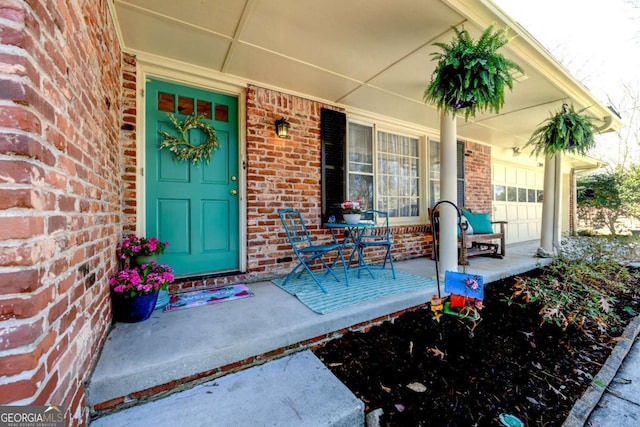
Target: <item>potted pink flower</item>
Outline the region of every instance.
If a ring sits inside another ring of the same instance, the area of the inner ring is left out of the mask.
[[[354,201],[346,200],[341,204],[341,208],[344,221],[348,224],[356,224],[360,221],[361,217],[361,204],[359,200]]]
[[[113,309],[114,319],[123,322],[131,323],[145,320],[149,318],[156,305],[160,290],[166,290],[167,286],[174,281],[173,270],[167,265],[163,265],[152,262],[138,267],[118,271],[109,280]]]
[[[124,259],[129,258],[133,264],[138,265],[153,262],[157,262],[158,255],[162,254],[169,245],[169,242],[161,242],[157,237],[140,237],[133,234],[128,234],[118,245],[116,249],[117,254],[120,259]]]

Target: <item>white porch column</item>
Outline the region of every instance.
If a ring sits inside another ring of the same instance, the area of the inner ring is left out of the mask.
[[[555,204],[556,199],[555,192],[555,175],[556,163],[554,157],[545,156],[544,177],[543,198],[541,231],[541,237],[540,246],[538,250],[538,256],[549,257],[553,255],[554,220]]]
[[[454,113],[447,114],[441,113],[440,140],[440,200],[445,200],[457,205],[457,163],[456,118]],[[440,266],[439,270],[442,281],[446,270],[458,271],[457,230],[457,214],[454,207],[446,203],[439,206],[440,218],[440,239],[439,254]]]
[[[562,156],[562,152],[555,154],[555,204],[554,217],[553,240],[553,247],[557,250],[561,247],[562,226],[562,208],[563,202],[562,197],[563,193]]]

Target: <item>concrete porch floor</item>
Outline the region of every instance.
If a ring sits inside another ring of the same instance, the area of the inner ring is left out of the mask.
[[[87,388],[88,404],[94,414],[188,388],[195,384],[223,375],[243,367],[261,363],[288,353],[294,353],[321,341],[333,333],[426,303],[438,291],[435,287],[392,295],[322,315],[314,313],[295,298],[268,281],[247,284],[256,296],[234,301],[164,313],[157,309],[148,321],[135,324],[115,323],[108,336]],[[477,257],[471,259],[466,272],[482,275],[487,283],[531,270],[551,261],[534,257],[538,241],[507,245],[507,256],[503,259]],[[395,262],[396,270],[435,279],[435,263],[428,257]]]

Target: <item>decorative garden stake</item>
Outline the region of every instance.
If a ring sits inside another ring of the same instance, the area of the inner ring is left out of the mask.
[[[203,121],[204,117],[192,115],[188,117],[181,123],[173,114],[168,113],[167,116],[175,128],[180,134],[179,138],[165,131],[158,131],[163,139],[160,145],[160,149],[169,148],[180,161],[190,161],[195,165],[203,157],[208,163],[211,159],[213,150],[219,149],[220,143],[216,135],[215,129],[207,123]],[[207,139],[204,143],[197,145],[192,144],[189,140],[187,134],[190,129],[199,129],[205,134]]]
[[[469,274],[465,272],[459,272],[447,271],[445,275],[445,292],[450,292],[449,301],[445,302],[444,307],[444,313],[457,316],[462,320],[468,320],[472,324],[469,328],[472,334],[480,318],[480,312],[483,308],[484,290],[484,281],[482,276]]]
[[[444,277],[444,291],[450,294],[444,298],[440,292],[440,251],[435,247],[435,257],[436,277],[438,289],[438,295],[433,295],[430,302],[433,319],[439,322],[443,314],[456,315],[460,321],[468,321],[471,325],[465,324],[470,332],[470,336],[473,336],[473,332],[481,318],[480,313],[483,307],[484,291],[484,280],[482,276],[467,273],[465,264],[462,272],[446,270]],[[431,224],[436,224],[435,214],[441,205],[451,205],[457,212],[457,225],[461,224],[462,213],[453,202],[442,200],[435,204],[431,216]],[[435,225],[432,229],[432,236],[434,243],[436,240],[436,232]]]
[[[546,124],[536,129],[525,147],[532,145],[534,148],[532,154],[537,156],[541,154],[547,156],[551,157],[560,152],[568,152],[583,155],[587,154],[588,150],[594,147],[595,143],[593,133],[596,128],[589,117],[583,113],[587,108],[577,111],[575,110],[573,105],[568,106],[565,102],[562,107],[562,109],[548,119]]]

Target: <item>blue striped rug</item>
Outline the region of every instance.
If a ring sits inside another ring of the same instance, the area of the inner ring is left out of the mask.
[[[349,286],[347,288],[343,273],[338,268],[336,272],[341,281],[337,282],[330,276],[324,277],[321,281],[328,293],[323,292],[306,272],[298,279],[294,276],[282,287],[285,278],[272,279],[272,282],[290,294],[295,296],[304,304],[313,311],[320,314],[325,314],[344,307],[360,303],[396,293],[433,287],[435,291],[437,285],[435,280],[430,279],[406,273],[396,271],[396,279],[393,279],[391,270],[374,270],[375,278],[373,280],[368,273],[363,271],[360,278],[357,277],[357,270],[349,271]],[[323,277],[324,272],[316,273],[319,277]]]

